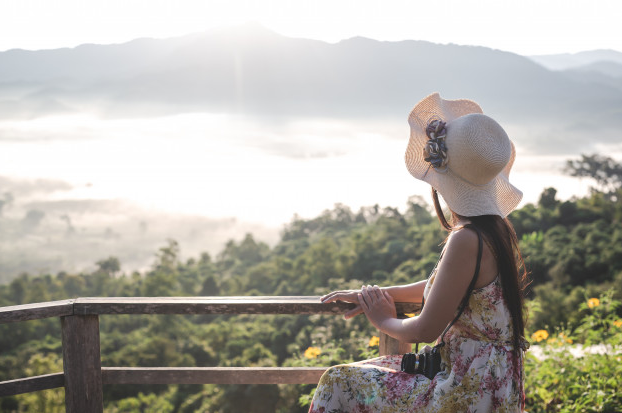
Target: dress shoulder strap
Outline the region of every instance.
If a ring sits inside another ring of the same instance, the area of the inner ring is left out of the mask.
[[[473,229],[477,233],[478,237],[478,250],[475,271],[466,293],[460,305],[457,313],[453,320],[447,325],[442,334],[439,346],[443,346],[445,344],[444,339],[445,335],[447,332],[459,318],[468,304],[469,299],[478,278],[481,264],[481,260],[483,251],[483,238],[479,229],[475,225],[471,224],[468,224],[463,227]]]

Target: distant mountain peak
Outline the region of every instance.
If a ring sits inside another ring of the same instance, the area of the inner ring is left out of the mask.
[[[527,56],[530,57],[529,58],[550,70],[565,70],[578,68],[582,66],[590,65],[597,62],[612,62],[622,64],[622,52],[610,49],[599,49],[593,50],[572,53]]]
[[[380,41],[368,37],[362,36],[354,36],[349,38],[341,40],[337,43],[354,43],[358,42],[365,43],[370,42],[379,43]]]

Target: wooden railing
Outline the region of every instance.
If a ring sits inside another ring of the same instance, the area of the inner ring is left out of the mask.
[[[315,384],[327,367],[158,367],[101,367],[99,324],[99,315],[118,314],[179,314],[186,315],[209,314],[342,314],[355,306],[347,303],[321,303],[319,297],[202,297],[198,298],[182,297],[85,298],[5,307],[0,307],[0,323],[19,322],[60,316],[63,354],[63,371],[44,375],[0,382],[0,397],[61,387],[65,387],[65,399],[66,413],[103,412],[103,384],[112,384]],[[380,355],[404,353],[410,351],[410,344],[400,342],[380,332]],[[420,309],[416,303],[396,303],[397,313],[412,313]]]

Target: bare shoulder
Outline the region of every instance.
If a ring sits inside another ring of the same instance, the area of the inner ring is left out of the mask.
[[[479,244],[478,235],[475,230],[464,227],[459,229],[454,230],[450,235],[447,242],[446,253],[463,255],[471,255],[476,252]]]
[[[477,258],[478,242],[478,235],[474,230],[466,228],[461,228],[453,231],[448,238],[444,253],[439,265],[439,272],[442,277],[446,277],[454,279],[469,278]]]
[[[466,228],[462,228],[454,231],[450,236],[447,243],[444,259],[447,257],[446,268],[455,272],[452,276],[470,280],[473,275],[473,271],[476,267],[479,247],[479,239],[478,234],[474,229]],[[479,288],[489,284],[497,277],[498,273],[497,263],[493,253],[489,248],[488,243],[483,243],[480,271],[474,288]]]

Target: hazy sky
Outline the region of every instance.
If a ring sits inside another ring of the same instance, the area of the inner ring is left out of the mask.
[[[596,49],[611,49],[622,51],[622,31],[620,21],[622,3],[618,0],[436,0],[432,1],[354,0],[350,1],[332,0],[177,0],[173,1],[153,0],[0,0],[0,51],[15,48],[34,50],[74,46],[85,43],[120,43],[139,37],[166,37],[196,32],[215,27],[239,24],[249,21],[256,21],[284,35],[318,39],[332,42],[358,35],[384,40],[414,39],[468,45],[480,45],[527,55],[575,52]]]

